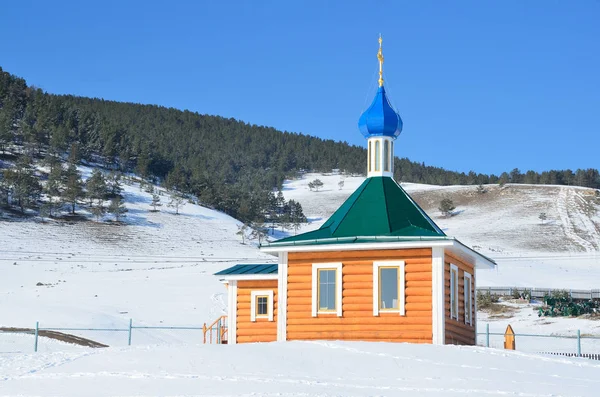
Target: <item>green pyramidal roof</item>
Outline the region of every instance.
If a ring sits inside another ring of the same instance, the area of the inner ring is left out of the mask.
[[[279,240],[274,244],[281,245],[294,244],[300,242],[313,241],[323,239],[365,236],[382,237],[386,236],[409,237],[446,237],[443,232],[396,182],[391,177],[369,177],[361,185],[325,223],[317,230]]]

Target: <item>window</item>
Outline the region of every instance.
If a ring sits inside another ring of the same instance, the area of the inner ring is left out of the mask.
[[[373,267],[373,315],[378,316],[380,312],[393,312],[401,315],[405,315],[404,298],[404,288],[405,284],[404,265],[404,261],[386,261],[382,262],[374,262]]]
[[[390,170],[393,174],[394,171],[394,141],[390,142]]]
[[[371,150],[372,143],[370,140],[368,143],[368,172],[371,172],[371,155],[372,151]]]
[[[336,283],[336,269],[319,269],[318,272],[319,285],[318,288],[318,307],[319,311],[334,311],[336,308],[336,299],[335,295]]]
[[[268,315],[268,296],[257,296],[256,299],[256,317],[262,316],[263,317],[267,317]]]
[[[274,321],[273,304],[273,290],[259,290],[257,291],[251,291],[251,321],[254,322],[258,319],[268,319],[268,321]]]
[[[381,154],[380,153],[380,141],[376,141],[375,144],[375,171],[380,171]]]
[[[450,318],[458,320],[458,269],[456,265],[452,264],[450,266]]]
[[[384,143],[384,171],[388,171],[390,170],[389,163],[389,141],[385,140]]]
[[[342,263],[325,263],[323,264],[313,264],[312,279],[312,314],[314,318],[318,314],[336,314],[338,317],[342,315]]]
[[[472,275],[465,272],[464,275],[464,292],[465,314],[465,324],[473,325],[473,308],[472,285]]]

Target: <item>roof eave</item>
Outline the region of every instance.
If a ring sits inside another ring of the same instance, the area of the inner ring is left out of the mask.
[[[478,269],[493,269],[497,265],[495,261],[481,254],[457,240],[451,237],[444,236],[440,237],[429,237],[418,240],[411,238],[413,240],[402,241],[398,237],[395,242],[378,236],[379,242],[357,243],[353,242],[361,238],[376,238],[371,236],[356,236],[358,237],[325,239],[306,241],[277,245],[277,243],[271,243],[270,245],[260,247],[260,251],[274,255],[280,252],[342,251],[376,249],[400,249],[440,247],[447,247],[460,255],[468,257]],[[331,243],[326,242],[331,239]]]
[[[254,274],[246,275],[242,274],[232,275],[217,275],[221,281],[227,282],[232,281],[240,281],[263,280],[278,280],[278,273],[272,273],[270,274]]]

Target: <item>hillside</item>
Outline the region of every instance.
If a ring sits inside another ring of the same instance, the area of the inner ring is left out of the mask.
[[[600,276],[600,201],[595,190],[569,186],[533,185],[485,185],[486,193],[480,194],[474,186],[438,186],[403,183],[403,187],[448,235],[455,237],[485,254],[499,261],[500,265],[495,272],[481,272],[479,286],[487,285],[570,288],[597,288],[595,282]],[[305,214],[311,222],[302,231],[312,230],[319,227],[363,181],[363,177],[345,177],[342,190],[337,186],[342,177],[334,174],[307,174],[300,179],[286,181],[283,192],[286,198],[297,200],[302,204]],[[454,216],[445,218],[438,209],[441,198],[449,197],[455,204]],[[308,182],[316,178],[322,179],[324,187],[317,192],[308,188]],[[538,217],[541,212],[547,213],[547,220],[542,223]]]
[[[303,134],[277,130],[267,126],[251,125],[242,121],[153,105],[146,105],[47,93],[26,83],[23,79],[0,69],[0,183],[2,179],[3,158],[12,161],[24,155],[51,162],[68,153],[77,153],[78,159],[103,162],[105,167],[127,172],[135,172],[140,176],[162,182],[167,187],[194,194],[205,204],[246,222],[263,220],[272,199],[269,193],[275,188],[280,188],[283,180],[305,170],[324,172],[338,168],[350,174],[365,174],[365,148]],[[396,181],[442,185],[474,185],[499,182],[569,184],[600,188],[600,173],[595,169],[533,171],[522,172],[516,168],[497,176],[474,171],[468,173],[451,171],[402,158],[395,158],[394,167]],[[0,194],[0,207],[2,203],[4,194]]]
[[[188,202],[175,216],[174,210],[163,205],[158,212],[150,212],[151,194],[140,188],[139,183],[123,184],[123,194],[128,212],[123,224],[85,220],[50,220],[43,223],[36,219],[12,217],[0,220],[0,304],[0,326],[32,327],[36,320],[45,325],[80,327],[124,327],[132,317],[138,324],[200,325],[222,315],[226,308],[226,294],[222,284],[211,274],[233,264],[261,261],[274,261],[274,257],[258,252],[255,240],[242,244],[241,236],[236,235],[240,222],[223,213]],[[140,332],[135,339],[139,343],[198,341],[197,332]],[[126,342],[120,333],[88,333],[88,337],[111,345]],[[88,213],[87,205],[76,209],[80,219]],[[92,168],[79,167],[85,179],[89,177]],[[170,194],[159,188],[164,203]],[[8,343],[7,336],[0,334],[0,345]]]

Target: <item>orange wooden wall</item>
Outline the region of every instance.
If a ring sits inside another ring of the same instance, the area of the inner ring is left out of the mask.
[[[237,281],[237,314],[236,321],[237,343],[256,342],[269,342],[277,340],[277,304],[278,300],[277,287],[277,280],[255,280],[250,281]],[[255,322],[251,322],[251,292],[254,290],[273,290],[274,295],[273,300],[273,317],[274,321],[269,321],[265,318],[257,318]]]
[[[472,296],[473,302],[476,298],[475,291],[475,279],[474,266],[445,251],[445,263],[444,267],[445,283],[445,344],[476,345],[475,324],[474,320],[472,325],[465,324],[464,282],[464,272],[472,274]],[[458,320],[450,318],[450,262],[458,267]],[[475,321],[474,312],[474,302],[472,316]]]
[[[432,249],[411,249],[409,250],[384,250],[329,252],[297,252],[288,254],[287,315],[287,340],[310,340],[314,339],[413,342],[432,343]],[[382,313],[378,316],[373,316],[373,262],[382,260],[405,260],[405,276],[406,316],[401,316],[397,313]],[[327,262],[342,262],[342,318],[332,314],[322,314],[312,317],[312,264]]]

